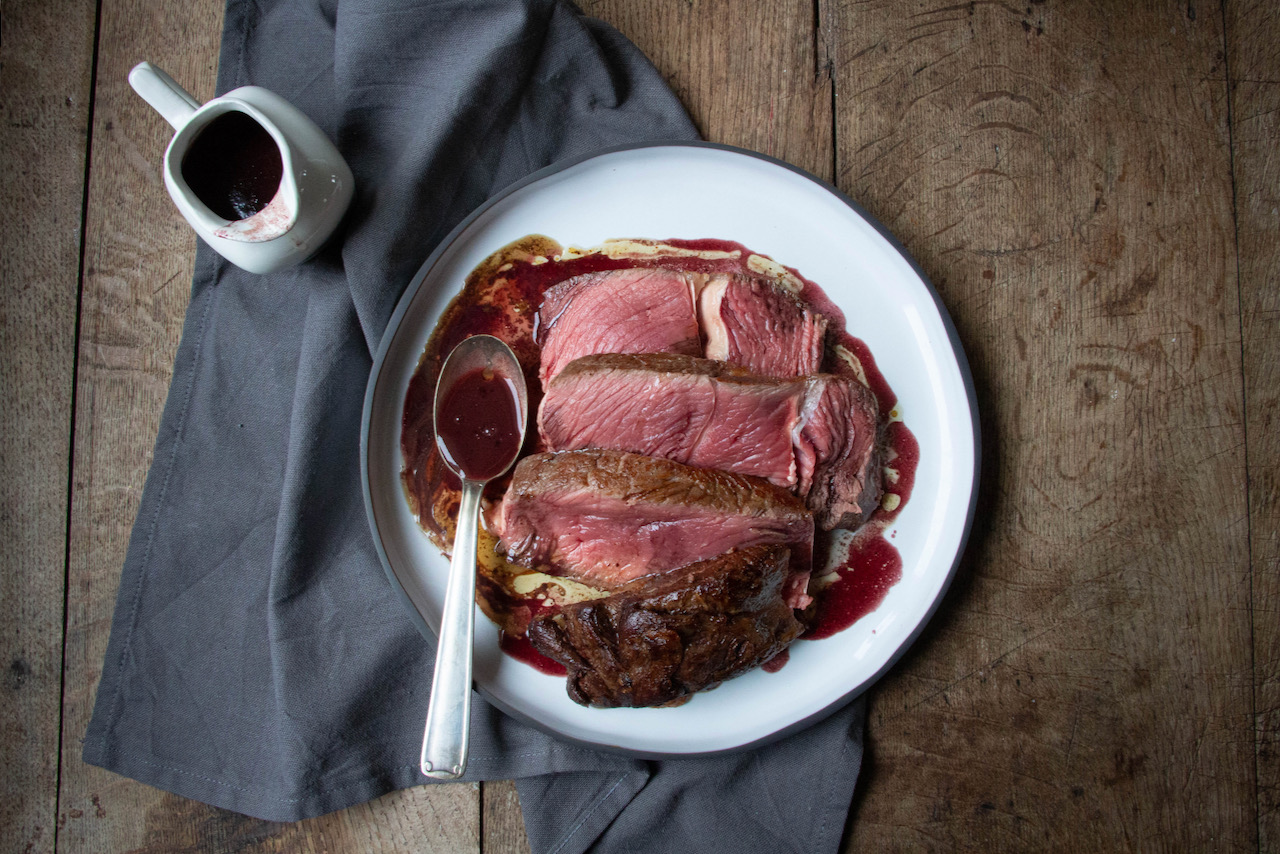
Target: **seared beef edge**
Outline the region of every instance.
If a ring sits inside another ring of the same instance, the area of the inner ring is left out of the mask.
[[[566,691],[576,703],[602,708],[660,706],[706,689],[765,663],[787,647],[801,633],[801,625],[782,595],[791,570],[788,548],[772,545],[741,549],[658,576],[641,579],[602,599],[567,606],[556,613],[539,615],[531,622],[527,636],[537,650],[567,667]]]

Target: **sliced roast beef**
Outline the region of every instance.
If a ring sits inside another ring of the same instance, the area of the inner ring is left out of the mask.
[[[804,408],[795,437],[796,458],[799,475],[799,494],[803,495],[819,526],[825,530],[837,528],[857,529],[879,503],[882,492],[882,478],[878,448],[878,405],[873,393],[859,382],[842,376],[816,375],[808,378]]]
[[[548,384],[538,415],[538,428],[549,450],[574,450],[593,447],[611,448],[674,460],[692,466],[718,469],[766,478],[779,486],[792,487],[798,482],[791,435],[801,412],[806,381],[762,378],[726,363],[675,354],[599,354],[576,359]]]
[[[620,353],[669,352],[698,355],[701,349],[695,302],[697,285],[702,276],[664,269],[636,268],[582,275],[557,284],[547,291],[538,312],[538,342],[542,347],[540,377],[544,385],[572,360],[584,355],[609,352]]]
[[[734,363],[763,376],[794,377],[818,372],[822,361],[827,320],[786,289],[766,279],[740,274],[695,274],[660,268],[634,268],[582,275],[548,289],[538,313],[538,340],[542,347],[541,379],[544,385],[574,358],[595,353],[684,353]]]
[[[796,569],[807,572],[812,555],[813,519],[800,499],[762,479],[686,466],[669,460],[612,450],[584,450],[530,455],[519,462],[501,507],[500,544],[513,562],[543,569],[610,590],[636,578],[668,571],[736,549],[759,544],[789,544]]]
[[[778,485],[793,488],[803,498],[822,528],[857,527],[880,499],[881,487],[877,448],[877,404],[871,392],[854,379],[823,374],[793,379],[766,378],[722,362],[670,354],[636,355],[599,354],[575,360],[549,383],[538,416],[540,434],[549,450],[610,448],[670,459],[683,464],[763,477]]]
[[[774,545],[739,549],[658,577],[634,581],[606,598],[575,604],[533,619],[527,635],[540,652],[566,665],[568,695],[579,704],[600,707],[633,707],[661,705],[715,685],[768,661],[788,646],[802,630],[783,594],[791,571],[787,548]]]
[[[704,354],[707,358],[731,362],[746,367],[756,374],[779,377],[794,377],[816,373],[821,367],[827,323],[824,316],[813,311],[796,296],[767,280],[738,274],[723,274],[710,277],[701,288],[699,296],[699,317],[705,342]]]

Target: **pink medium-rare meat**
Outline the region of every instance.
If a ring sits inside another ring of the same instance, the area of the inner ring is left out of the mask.
[[[621,353],[671,352],[695,355],[702,353],[695,301],[700,276],[666,269],[635,268],[595,273],[578,276],[555,285],[546,292],[538,313],[537,337],[542,349],[540,377],[544,385],[572,360],[585,355],[608,352]]]
[[[882,479],[878,449],[878,405],[873,393],[864,385],[845,377],[829,375],[815,375],[807,379],[808,390],[795,439],[796,460],[799,477],[799,489],[819,526],[825,530],[858,527],[878,504],[882,493]]]
[[[577,703],[598,707],[638,707],[662,705],[711,687],[770,660],[800,635],[801,627],[785,594],[791,578],[787,548],[775,545],[744,548],[653,578],[639,579],[604,598],[575,604],[533,618],[527,637],[540,652],[567,666],[567,693]]]
[[[714,470],[693,468],[664,459],[611,450],[584,450],[530,455],[519,462],[502,505],[500,543],[511,561],[540,568],[610,590],[641,576],[662,573],[739,548],[762,544],[788,544],[798,571],[807,571],[812,556],[813,518],[798,497],[763,480]]]
[[[546,446],[553,451],[589,448],[610,448],[665,458],[696,467],[717,469],[764,478],[779,486],[795,487],[797,476],[791,436],[800,415],[806,385],[803,380],[779,380],[760,377],[723,362],[672,354],[596,354],[570,362],[548,385],[538,415],[538,428]]]
[[[873,393],[852,378],[823,374],[791,379],[761,377],[722,362],[670,354],[623,355],[601,354],[576,359],[548,384],[537,420],[543,441],[551,451],[607,448],[669,459],[688,465],[762,477],[801,495],[821,528],[858,527],[880,499],[881,481],[877,449],[878,409]]]
[[[721,274],[709,277],[700,290],[698,307],[700,323],[705,342],[703,353],[705,357],[741,365],[758,374],[777,377],[795,377],[816,373],[821,367],[828,319],[813,311],[797,297],[767,280],[738,274]]]
[[[544,385],[575,358],[596,353],[680,353],[733,363],[765,376],[794,377],[816,373],[822,365],[827,319],[784,288],[766,279],[736,273],[707,275],[660,268],[633,268],[581,275],[560,283],[547,290],[538,312],[538,340],[542,348],[540,376]]]

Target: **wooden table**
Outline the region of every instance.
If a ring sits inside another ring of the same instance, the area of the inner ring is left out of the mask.
[[[1280,432],[1273,421],[1280,412],[1280,11],[1263,0],[1097,3],[924,0],[587,0],[586,11],[615,25],[651,56],[709,139],[767,152],[834,182],[894,231],[936,284],[967,348],[981,404],[984,461],[979,514],[958,578],[923,638],[872,694],[867,753],[844,850],[1280,850]],[[92,706],[124,552],[148,466],[189,292],[195,239],[172,208],[158,176],[167,127],[126,86],[128,68],[150,58],[203,99],[213,95],[222,1],[19,0],[5,4],[0,42],[3,394],[0,435],[4,687],[0,694],[0,846],[5,851],[527,851],[511,783],[423,787],[293,826],[257,821],[163,793],[80,762],[81,741]]]

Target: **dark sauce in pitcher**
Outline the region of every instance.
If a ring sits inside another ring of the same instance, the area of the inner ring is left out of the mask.
[[[234,221],[248,218],[265,208],[277,192],[283,175],[282,157],[274,138],[252,116],[233,110],[218,116],[199,132],[184,157],[181,166],[182,177],[200,201],[219,217]]]

